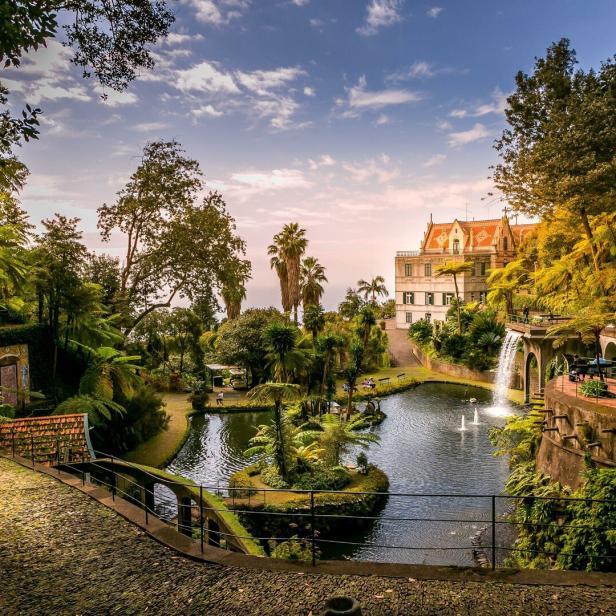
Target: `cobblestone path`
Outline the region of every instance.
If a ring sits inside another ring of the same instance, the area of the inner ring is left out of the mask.
[[[188,560],[157,543],[121,517],[85,495],[47,476],[37,474],[0,457],[0,615],[79,614],[201,614],[206,616],[295,615],[320,616],[324,599],[334,594],[347,593],[361,600],[364,615],[481,614],[513,616],[517,614],[616,614],[616,589],[608,588],[528,586],[488,583],[421,582],[407,579],[260,572],[209,565]]]

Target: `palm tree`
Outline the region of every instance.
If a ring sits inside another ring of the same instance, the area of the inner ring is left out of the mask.
[[[347,367],[345,371],[345,382],[347,389],[347,416],[350,417],[353,409],[353,396],[356,385],[357,378],[360,372],[363,359],[363,345],[357,340],[353,340],[350,345],[349,352],[349,358]]]
[[[224,303],[228,320],[232,320],[236,318],[240,315],[242,301],[246,299],[246,289],[243,283],[238,282],[235,284],[225,284],[223,285],[220,293]]]
[[[306,257],[303,261],[301,267],[301,291],[304,310],[306,312],[307,307],[313,305],[318,305],[324,292],[324,289],[321,283],[328,281],[325,275],[325,268],[320,264],[316,258],[312,257]]]
[[[325,452],[325,462],[330,466],[340,465],[341,457],[354,447],[359,446],[366,448],[372,443],[378,443],[380,438],[374,433],[360,431],[368,426],[366,419],[357,417],[343,423],[340,417],[330,413],[323,416],[321,423],[321,431],[310,431],[305,434],[318,438],[318,442]]]
[[[324,394],[335,351],[343,346],[344,341],[340,336],[329,334],[318,339],[317,343],[320,350],[323,354],[323,371],[320,388],[319,396],[322,398]]]
[[[274,413],[272,425],[273,433],[272,453],[279,472],[282,478],[286,480],[288,476],[286,438],[285,429],[287,428],[283,405],[284,402],[298,399],[300,396],[299,386],[288,383],[273,383],[269,382],[257,386],[249,392],[249,398],[257,402],[272,403]],[[265,443],[262,442],[255,445],[262,445]]]
[[[379,275],[369,281],[362,279],[358,281],[358,292],[364,294],[364,297],[367,301],[369,297],[372,304],[375,305],[377,300],[377,296],[388,297],[388,291],[384,284],[385,280],[384,277]]]
[[[288,280],[287,265],[281,253],[281,247],[275,243],[268,247],[268,253],[270,256],[270,267],[276,271],[279,281],[282,307],[285,314],[290,313],[292,306],[290,301]],[[274,239],[276,243],[278,235]]]
[[[295,324],[298,322],[297,312],[301,299],[301,287],[300,283],[301,269],[301,259],[306,249],[308,242],[305,236],[305,230],[300,228],[298,223],[289,223],[284,225],[282,231],[274,236],[274,243],[268,247],[268,252],[271,256],[270,263],[271,267],[276,269],[280,281],[282,302],[284,311],[289,312],[293,308]]]
[[[318,304],[313,304],[304,309],[303,322],[305,329],[312,333],[313,343],[318,335],[325,325],[325,318],[323,308]]]
[[[447,275],[451,275],[453,278],[455,293],[456,307],[458,327],[458,333],[462,334],[461,317],[461,309],[457,276],[466,272],[472,271],[474,265],[470,262],[462,261],[450,261],[437,267],[434,274],[438,277]]]
[[[287,381],[289,356],[296,348],[298,329],[293,325],[275,322],[267,327],[264,332],[265,339],[270,350],[271,358],[275,365],[275,372],[277,372],[280,382],[284,383]]]
[[[487,296],[487,303],[495,307],[501,307],[504,303],[506,314],[514,314],[514,308],[513,301],[515,293],[525,284],[528,278],[527,271],[520,260],[509,262],[505,267],[493,270],[489,275],[486,281],[489,289]]]
[[[16,289],[22,288],[26,280],[28,268],[22,257],[21,253],[26,241],[25,235],[17,228],[10,225],[0,227],[0,290],[1,300],[3,304],[6,302]]]
[[[369,339],[372,327],[376,324],[376,316],[373,310],[370,306],[364,306],[360,311],[358,318],[360,327],[364,355],[366,352]]]

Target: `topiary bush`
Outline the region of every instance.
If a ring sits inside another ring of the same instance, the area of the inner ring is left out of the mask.
[[[230,494],[238,498],[245,498],[254,494],[257,492],[251,480],[250,476],[249,467],[233,473],[229,480],[229,488],[236,488]]]
[[[289,487],[289,485],[280,475],[277,468],[274,466],[267,466],[261,473],[261,480],[268,486],[275,489],[284,489]]]
[[[304,473],[298,476],[293,485],[294,488],[304,490],[340,490],[347,486],[351,480],[351,476],[347,469],[340,466],[330,468],[317,468],[311,472]]]

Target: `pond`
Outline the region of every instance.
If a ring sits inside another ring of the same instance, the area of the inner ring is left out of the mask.
[[[421,496],[428,494],[483,495],[500,494],[508,475],[507,460],[492,456],[493,448],[487,437],[490,426],[503,425],[502,413],[491,413],[492,394],[486,390],[458,385],[429,383],[381,400],[381,407],[388,417],[372,430],[380,436],[380,445],[372,444],[367,453],[370,462],[377,465],[390,477],[390,493],[414,494],[408,497],[390,495],[372,526],[344,540],[360,543],[356,546],[344,544],[324,547],[324,556],[392,562],[472,565],[470,540],[479,530],[490,523],[491,499],[467,498],[436,498]],[[210,487],[226,487],[229,476],[250,462],[242,454],[259,424],[269,421],[269,412],[198,416],[193,418],[190,436],[168,470]],[[464,522],[417,521],[418,518],[456,519]],[[474,408],[478,414],[479,425],[473,425]],[[460,430],[463,415],[467,430]],[[488,527],[485,543],[491,541]],[[499,512],[505,504],[498,502]]]

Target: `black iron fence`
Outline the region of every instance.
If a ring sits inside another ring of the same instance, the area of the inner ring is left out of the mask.
[[[56,467],[80,477],[83,484],[89,483],[106,488],[113,498],[124,498],[144,511],[144,521],[147,526],[152,515],[174,526],[178,531],[198,542],[203,552],[205,544],[243,552],[246,542],[257,541],[268,555],[282,544],[293,547],[286,556],[315,563],[321,558],[339,558],[381,561],[484,566],[494,569],[507,563],[508,556],[524,553],[553,559],[565,556],[584,559],[602,568],[616,568],[616,553],[599,553],[591,546],[592,554],[582,551],[568,553],[551,549],[541,550],[521,547],[514,542],[519,528],[549,529],[559,533],[571,527],[561,518],[538,523],[512,514],[518,504],[544,503],[563,511],[574,502],[583,502],[586,508],[608,505],[616,506],[616,501],[538,496],[515,496],[472,494],[446,494],[283,489],[190,484],[190,498],[177,496],[188,486],[187,481],[150,472],[147,467],[132,464],[100,452],[100,458],[85,460],[63,458],[59,450]],[[604,520],[574,525],[577,531],[599,532],[616,531],[616,520],[608,515]],[[229,523],[230,511],[240,520],[244,528]],[[37,461],[33,455],[33,468]]]

